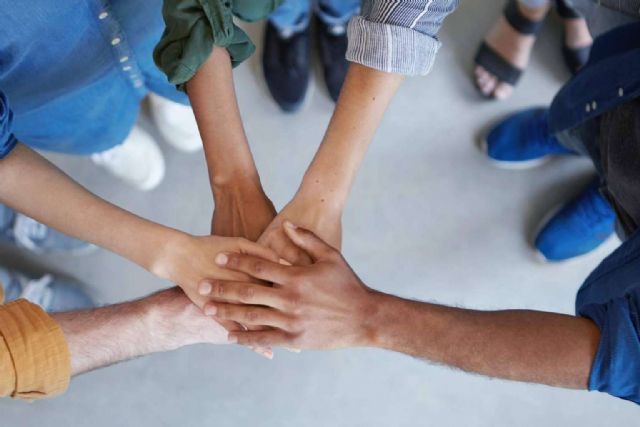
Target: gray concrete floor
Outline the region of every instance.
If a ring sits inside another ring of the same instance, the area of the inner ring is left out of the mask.
[[[573,313],[574,295],[582,280],[617,243],[612,242],[586,258],[564,265],[538,264],[527,240],[543,214],[571,195],[589,178],[590,162],[575,158],[558,160],[532,171],[518,172],[493,169],[473,145],[487,124],[520,107],[547,104],[567,76],[561,62],[558,20],[552,19],[535,48],[533,60],[514,96],[506,102],[485,102],[476,93],[469,78],[474,49],[498,11],[500,1],[466,2],[449,18],[442,33],[443,46],[433,73],[425,78],[411,78],[404,84],[385,118],[357,180],[345,217],[344,253],[367,284],[387,292],[447,304],[487,309],[524,308]],[[74,379],[66,396],[33,404],[0,400],[2,426],[247,426],[408,426],[412,425],[515,426],[561,425],[570,426],[636,425],[638,410],[631,404],[604,395],[486,379],[389,352],[365,349],[329,352],[278,353],[273,361],[265,361],[243,348],[198,346],[127,362]],[[248,133],[265,187],[277,206],[282,206],[292,195],[319,142],[333,107],[319,81],[308,110],[294,116],[282,115],[267,96],[256,56],[236,71],[239,98]],[[100,195],[146,217],[194,233],[206,233],[212,208],[202,156],[180,154],[164,145],[168,168],[165,183],[149,194],[138,193],[118,183],[84,159],[54,156],[54,160],[75,178]],[[12,264],[62,272],[82,280],[103,303],[116,302],[144,295],[167,285],[129,262],[104,251],[77,260],[63,256],[35,257],[3,247],[1,256]],[[261,26],[250,26],[251,34],[259,41]]]

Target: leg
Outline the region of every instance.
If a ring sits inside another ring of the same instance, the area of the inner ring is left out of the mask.
[[[288,35],[302,31],[308,27],[310,20],[310,0],[285,0],[271,15],[269,18],[269,22],[283,35]]]

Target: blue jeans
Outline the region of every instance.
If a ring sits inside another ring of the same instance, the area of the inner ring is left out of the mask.
[[[361,0],[288,0],[284,0],[282,4],[271,15],[269,19],[274,26],[282,33],[293,33],[301,31],[307,28],[310,22],[311,6],[312,1],[314,2],[313,8],[318,17],[326,24],[331,26],[340,25],[346,25],[351,18],[359,11]]]

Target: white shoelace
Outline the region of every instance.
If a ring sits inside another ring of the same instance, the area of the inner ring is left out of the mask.
[[[13,232],[13,236],[18,244],[34,252],[41,252],[39,246],[34,241],[34,239],[43,239],[47,233],[47,227],[31,218],[21,215],[17,217]]]
[[[53,282],[53,277],[51,274],[47,274],[39,279],[35,279],[27,281],[22,290],[20,298],[23,298],[45,309],[49,306],[53,297],[52,289],[48,286]]]

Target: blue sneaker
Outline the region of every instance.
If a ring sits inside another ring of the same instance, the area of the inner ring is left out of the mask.
[[[615,213],[607,201],[600,193],[598,189],[598,180],[594,179],[578,196],[565,205],[551,217],[551,219],[545,222],[535,239],[535,247],[546,261],[555,262],[567,260],[587,253],[595,249],[603,243],[614,234],[616,217]]]
[[[38,279],[31,278],[25,275],[12,270],[0,267],[0,286],[3,288],[5,296],[5,302],[9,302],[17,299],[24,298],[41,307],[47,312],[58,312],[87,309],[95,307],[95,303],[85,292],[80,289],[78,284],[60,279],[48,274]]]
[[[547,161],[553,156],[558,155],[575,154],[575,152],[564,147],[559,142],[550,132],[548,122],[548,110],[544,108],[533,108],[513,114],[491,129],[485,140],[481,142],[481,148],[498,167],[513,169],[525,169],[537,166]]]
[[[68,236],[17,212],[4,205],[0,204],[0,240],[4,240],[12,242],[18,246],[39,254],[54,252],[68,252],[76,255],[80,255],[88,253],[96,249],[94,245]]]

